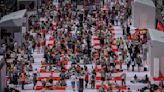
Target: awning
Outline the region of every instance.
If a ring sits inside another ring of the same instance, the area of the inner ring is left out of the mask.
[[[13,12],[7,15],[3,16],[1,20],[0,21],[0,27],[9,27],[18,26],[22,26],[22,22],[25,20],[23,19],[25,15],[27,10],[25,8],[24,10],[20,10],[15,12]]]
[[[164,43],[164,32],[158,31],[154,29],[149,29],[150,38],[152,41],[156,41]]]
[[[145,5],[152,7],[156,8],[155,7],[155,6],[153,2],[154,1],[148,0],[134,0],[134,3],[137,3]]]

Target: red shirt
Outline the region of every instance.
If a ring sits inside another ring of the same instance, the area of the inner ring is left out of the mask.
[[[46,29],[42,29],[42,35],[45,35],[46,31]]]
[[[45,46],[45,42],[46,43],[44,39],[42,42],[42,46]]]
[[[87,80],[89,80],[89,76],[87,72],[85,75],[85,80],[89,81]]]
[[[37,46],[38,47],[40,47],[40,43],[38,41]]]

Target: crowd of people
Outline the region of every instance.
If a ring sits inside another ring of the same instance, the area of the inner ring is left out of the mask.
[[[124,87],[129,91],[127,92],[132,92],[131,89],[126,86],[126,78],[127,76],[123,67],[125,64],[127,67],[126,71],[136,71],[135,67],[138,66],[138,71],[147,71],[147,67],[144,64],[145,57],[145,53],[147,53],[146,42],[147,37],[145,35],[141,38],[139,34],[137,40],[129,39],[131,37],[130,26],[131,22],[127,19],[130,15],[129,8],[127,8],[125,0],[114,0],[103,5],[100,9],[97,7],[90,9],[86,8],[82,9],[78,9],[76,3],[64,2],[59,3],[58,7],[54,6],[51,0],[43,0],[42,4],[39,9],[37,14],[30,16],[28,21],[29,25],[29,29],[24,36],[24,41],[22,47],[19,47],[16,41],[12,50],[7,50],[6,58],[14,58],[13,62],[7,62],[7,74],[9,78],[9,84],[13,84],[16,86],[20,84],[22,85],[21,88],[24,89],[24,85],[28,83],[33,83],[34,85],[33,89],[37,86],[37,82],[40,81],[44,87],[46,87],[51,90],[50,86],[54,85],[54,81],[50,75],[50,80],[38,80],[39,72],[38,70],[33,68],[32,64],[35,63],[34,60],[33,53],[36,52],[39,54],[44,53],[45,60],[41,61],[42,64],[48,65],[41,68],[50,71],[56,71],[60,73],[60,79],[55,85],[60,86],[66,86],[68,85],[66,81],[67,79],[71,80],[72,89],[75,90],[77,89],[82,90],[85,88],[89,88],[96,89],[96,80],[97,73],[100,73],[102,82],[101,86],[98,90],[101,92],[107,92],[104,86],[106,82],[108,84],[107,91],[112,92],[113,86],[121,91],[121,88]],[[114,78],[113,74],[118,72],[122,72],[120,76],[122,83],[120,84],[116,82],[110,82],[110,80]],[[120,30],[123,32],[123,36],[115,39],[114,26],[121,26]],[[139,82],[146,83],[150,82],[148,77],[146,74],[146,78],[142,80],[137,80],[137,76],[135,74],[133,83]],[[100,42],[98,49],[94,44],[92,40],[93,36],[98,38]],[[84,88],[79,86],[82,80],[85,84]],[[68,69],[66,66],[69,61],[71,65]],[[99,72],[97,67],[100,66],[101,70]],[[87,65],[91,65],[91,70]],[[54,41],[50,44],[49,40]],[[32,74],[29,73],[32,72]]]

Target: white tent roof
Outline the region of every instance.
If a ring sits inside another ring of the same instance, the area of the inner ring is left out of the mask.
[[[155,8],[155,6],[152,0],[134,0],[134,3],[138,3],[150,6]]]
[[[7,26],[8,24],[8,26],[13,24],[13,23],[16,24],[18,24],[16,23],[21,24],[15,21],[16,20],[18,20],[24,17],[27,10],[25,8],[24,10],[20,10],[15,12],[13,12],[7,15],[3,16],[1,20],[0,21],[0,26]],[[11,23],[11,22],[12,22],[12,23]]]
[[[149,32],[151,40],[160,42],[164,43],[164,32],[154,29],[149,29]]]
[[[1,18],[0,23],[11,20],[16,19],[18,19],[24,17],[24,16],[26,12],[26,8],[25,10],[21,10],[14,12],[11,13],[2,17],[2,20]]]

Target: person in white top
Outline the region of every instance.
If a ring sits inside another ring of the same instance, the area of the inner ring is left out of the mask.
[[[16,52],[18,48],[18,44],[15,40],[14,44],[14,48]]]
[[[71,83],[73,91],[75,91],[75,83],[76,77],[74,73],[73,73],[71,77]]]

